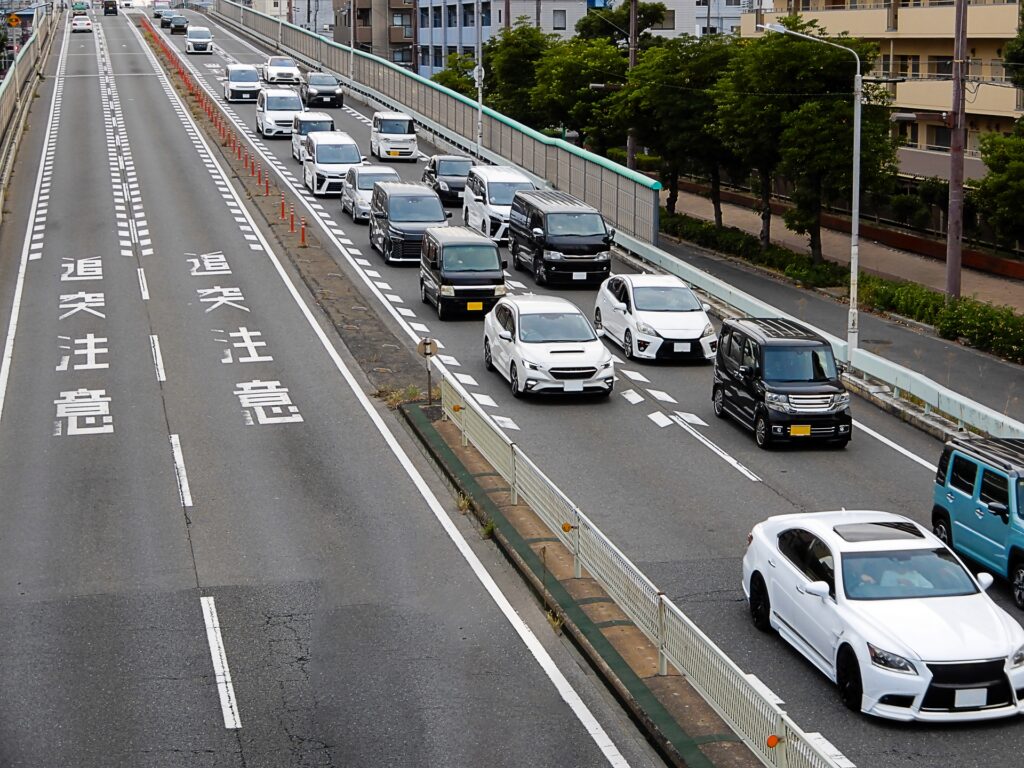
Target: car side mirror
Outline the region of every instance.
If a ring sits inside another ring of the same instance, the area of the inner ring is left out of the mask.
[[[709,303],[702,303],[701,306],[704,312],[710,312],[712,308]]]
[[[361,163],[365,163],[367,160],[367,156],[361,156],[361,160],[360,161]]]
[[[745,379],[750,379],[753,375],[753,368],[745,365],[741,365],[738,370],[740,376]]]
[[[979,585],[983,591],[987,591],[991,587],[994,582],[994,577],[989,572],[979,572],[976,577]]]
[[[452,217],[452,212],[450,211],[445,211],[445,218],[447,219],[451,219]]]
[[[620,301],[613,301],[612,304],[613,310],[625,314],[628,308],[626,304]]]
[[[534,227],[531,231],[532,236],[537,239],[541,239],[544,235],[544,230],[538,227]]]
[[[510,342],[512,341],[512,334],[509,332],[504,330],[499,332],[499,338],[505,341]]]
[[[501,267],[504,271],[508,266],[508,262],[506,259],[502,259],[501,262]]]
[[[823,581],[816,581],[809,584],[805,587],[806,594],[821,598],[825,598],[829,596],[831,591],[829,585]]]
[[[1002,518],[1004,522],[1008,521],[1008,509],[1005,504],[998,502],[990,502],[988,505],[988,511],[992,514]]]

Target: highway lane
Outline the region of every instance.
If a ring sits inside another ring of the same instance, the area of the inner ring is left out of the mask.
[[[620,365],[618,392],[608,403],[578,400],[513,400],[503,379],[482,369],[479,320],[440,323],[418,300],[416,269],[385,267],[377,254],[371,254],[364,227],[342,218],[340,229],[353,245],[335,244],[342,269],[372,270],[371,280],[388,284],[382,292],[400,298],[390,304],[415,311],[415,321],[440,338],[470,390],[494,414],[502,418],[518,443],[654,580],[683,605],[737,661],[763,678],[786,702],[787,708],[805,728],[821,731],[859,764],[919,765],[934,749],[966,766],[1008,758],[1011,747],[991,736],[994,729],[1004,734],[1013,724],[947,729],[896,728],[849,715],[838,705],[832,686],[775,639],[762,637],[749,628],[738,583],[745,536],[751,525],[769,514],[844,507],[880,508],[901,512],[928,523],[933,469],[940,443],[859,401],[854,404],[856,420],[901,448],[903,452],[859,429],[847,451],[793,449],[764,453],[755,447],[749,434],[729,422],[717,422],[711,413],[709,366]],[[333,112],[340,127],[368,147],[367,109],[354,103]],[[290,159],[288,141],[267,139],[258,145],[288,171],[282,180],[299,179],[299,165]],[[218,42],[230,59],[259,64],[262,55],[218,28]],[[750,480],[693,434],[697,431],[758,479]],[[192,58],[215,94],[219,92],[216,69]],[[593,291],[563,291],[586,310],[593,305]],[[703,420],[687,429],[667,419],[678,411]],[[232,105],[242,125],[253,125],[252,107]],[[395,164],[405,178],[418,178],[422,165]],[[1011,607],[1003,584],[992,590],[999,603]],[[330,199],[316,203],[337,218],[337,202]],[[535,290],[531,278],[512,272],[524,290]],[[644,399],[634,405],[621,396],[629,388]]]
[[[2,680],[0,763],[20,766],[371,765],[654,765],[659,763],[614,702],[549,631],[536,638],[530,628],[547,628],[542,615],[490,548],[465,543],[466,521],[449,519],[437,499],[441,484],[421,475],[365,395],[251,220],[153,58],[124,15],[98,19],[95,37],[67,37],[63,69],[52,81],[63,115],[40,194],[21,186],[16,192],[45,204],[44,245],[32,259],[29,236],[23,259],[24,289],[0,428],[0,471],[7,497],[0,577]],[[83,410],[63,414],[55,399],[103,390]]]

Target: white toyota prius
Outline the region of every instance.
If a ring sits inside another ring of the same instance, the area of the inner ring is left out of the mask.
[[[754,626],[764,631],[774,630],[838,686],[841,701],[852,710],[894,720],[959,721],[995,719],[1024,713],[1024,629],[985,593],[993,578],[984,572],[975,577],[945,545],[930,532],[903,516],[877,511],[842,511],[776,516],[754,526],[743,562],[743,587]]]

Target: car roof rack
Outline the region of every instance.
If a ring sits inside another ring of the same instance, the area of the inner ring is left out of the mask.
[[[954,447],[977,458],[982,459],[1006,471],[1024,473],[1024,439],[1016,438],[970,437],[954,436],[948,443]]]

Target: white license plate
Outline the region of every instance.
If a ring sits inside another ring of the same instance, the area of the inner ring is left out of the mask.
[[[564,382],[564,392],[583,392],[583,380],[571,380]]]
[[[982,688],[978,689],[963,689],[955,691],[954,706],[957,708],[982,707],[987,704],[987,689]]]
[[[687,342],[680,343],[676,342],[673,346],[675,352],[691,352],[691,343]]]
[[[254,94],[246,92],[242,93],[242,98],[247,99],[253,98]]]
[[[572,272],[572,280],[582,281],[587,279],[587,272]]]

